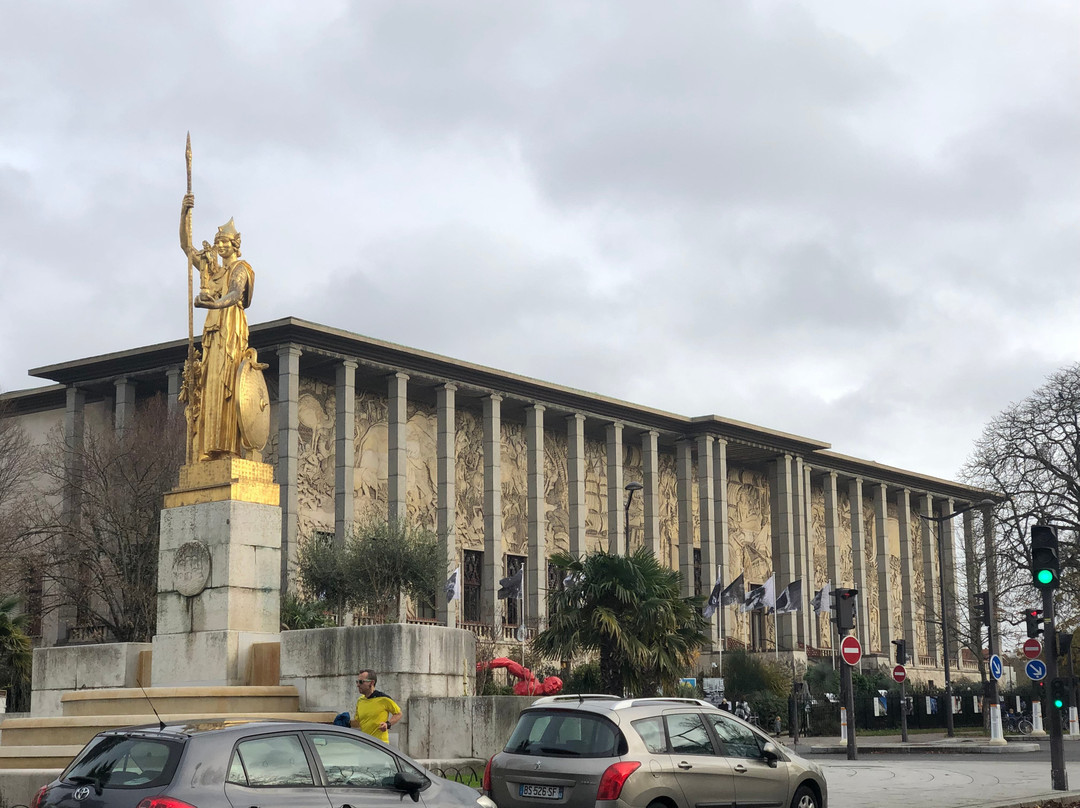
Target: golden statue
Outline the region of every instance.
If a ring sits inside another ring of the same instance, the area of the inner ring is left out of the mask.
[[[179,232],[181,248],[188,257],[189,279],[189,356],[185,365],[181,397],[187,406],[188,439],[187,460],[189,464],[229,457],[241,457],[259,461],[269,432],[269,401],[262,372],[267,366],[258,362],[257,353],[248,344],[249,333],[245,309],[251,305],[255,275],[249,263],[240,258],[240,236],[232,220],[218,228],[213,245],[204,241],[201,251],[193,247],[191,218],[194,201],[191,187],[190,136],[187,149],[188,171],[188,190],[182,201]],[[199,354],[194,351],[192,307],[207,309]],[[192,299],[192,267],[199,269],[199,295]]]

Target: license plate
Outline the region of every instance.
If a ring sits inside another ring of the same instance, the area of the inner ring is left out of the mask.
[[[527,784],[521,784],[519,794],[523,797],[530,797],[544,799],[561,799],[563,795],[563,788],[560,786],[554,786]]]

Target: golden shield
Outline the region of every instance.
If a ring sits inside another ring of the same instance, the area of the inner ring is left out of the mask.
[[[258,362],[257,352],[251,347],[245,353],[237,372],[237,395],[238,421],[242,446],[251,451],[261,451],[268,440],[270,427],[269,395],[263,374],[268,365]]]

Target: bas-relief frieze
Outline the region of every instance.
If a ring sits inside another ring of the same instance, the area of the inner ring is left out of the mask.
[[[569,508],[568,440],[565,431],[544,429],[544,494],[547,555],[569,551],[569,529],[570,525]]]
[[[457,409],[455,421],[456,428],[455,453],[457,514],[456,521],[458,543],[463,550],[482,551],[484,547],[484,463],[482,417],[480,413],[470,410]]]
[[[527,449],[524,424],[503,420],[501,424],[501,478],[502,534],[505,553],[527,556],[528,500],[527,473]]]
[[[863,546],[865,578],[865,598],[861,592],[859,598],[860,615],[865,609],[868,619],[868,636],[871,650],[880,648],[880,634],[877,565],[875,522],[876,518],[873,501],[868,490],[864,490],[863,509],[863,528],[864,542]]]
[[[588,552],[608,549],[606,519],[607,502],[606,443],[585,439],[585,492],[586,514],[586,547]]]
[[[355,395],[355,408],[354,455],[355,461],[354,484],[354,519],[363,520],[387,513],[388,503],[388,453],[389,443],[388,420],[388,402],[386,397],[367,392],[360,392]]]
[[[298,504],[298,530],[301,537],[311,536],[314,531],[334,531],[334,505],[335,421],[335,387],[313,379],[301,377],[299,381],[297,478]]]
[[[726,580],[731,581],[743,574],[747,592],[751,586],[763,583],[772,572],[771,515],[768,477],[764,474],[750,470],[728,467],[728,501],[729,569]],[[750,639],[749,615],[740,614],[736,608],[732,613],[735,619],[729,623],[729,631],[736,639],[746,642]],[[774,638],[774,625],[772,620],[763,620],[766,638]]]
[[[815,593],[821,589],[828,580],[829,574],[827,563],[827,546],[825,528],[825,505],[824,488],[811,485],[810,504],[810,513],[811,581],[807,594],[808,604],[812,599]],[[821,638],[820,643],[821,647],[831,647],[831,613],[827,609],[819,613],[811,613],[812,618],[817,624],[817,636]]]
[[[677,464],[675,455],[661,452],[658,456],[658,503],[660,546],[659,550],[661,562],[673,569],[679,569],[679,562],[677,550],[678,544]]]
[[[436,407],[421,403],[409,402],[407,406],[406,449],[407,479],[406,499],[407,524],[432,531],[436,529],[438,504],[437,465],[437,441],[438,417]]]

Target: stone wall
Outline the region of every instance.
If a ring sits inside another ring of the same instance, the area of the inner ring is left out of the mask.
[[[58,716],[62,714],[60,699],[63,693],[70,690],[137,687],[140,652],[151,650],[151,643],[111,643],[107,644],[38,648],[33,650],[31,712],[35,717]]]
[[[486,761],[490,756],[504,748],[516,724],[520,712],[536,699],[531,696],[490,696],[486,697],[450,697],[446,698],[414,697],[408,703],[409,717],[415,728],[424,727],[424,732],[415,731],[410,734],[408,754],[415,758],[427,760],[477,759]]]
[[[419,697],[446,698],[472,694],[475,677],[475,637],[470,631],[430,625],[387,624],[382,625],[288,631],[281,634],[281,685],[294,685],[299,693],[301,711],[354,711],[358,693],[355,682],[356,673],[364,668],[374,671],[378,678],[376,687],[394,699],[405,711],[404,717],[390,733],[391,744],[414,757],[412,739],[418,747],[426,746],[427,728],[414,723],[408,704]],[[417,726],[417,738],[410,739],[409,725]]]

